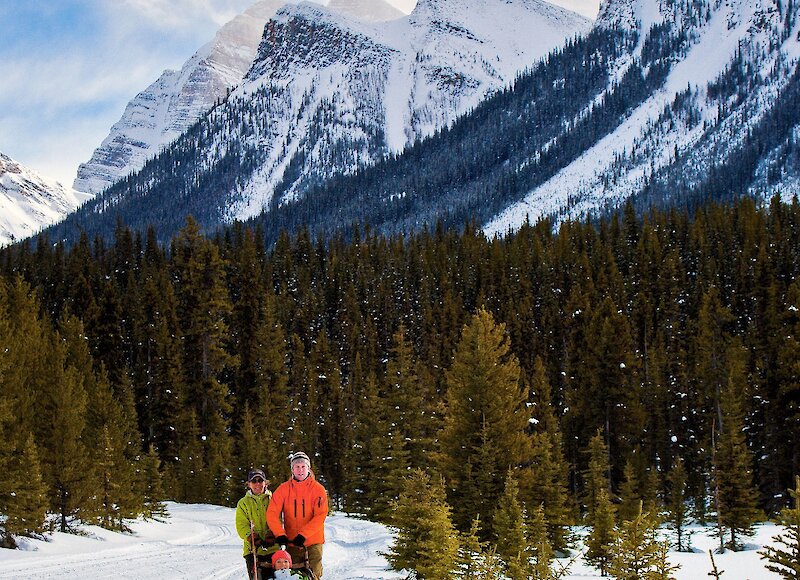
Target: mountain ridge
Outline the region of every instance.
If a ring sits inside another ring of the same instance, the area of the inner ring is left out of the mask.
[[[43,176],[0,152],[0,247],[31,236],[49,225],[62,219],[93,196],[64,187],[61,183]]]
[[[290,0],[260,0],[220,28],[213,39],[204,45],[187,60],[179,71],[167,70],[154,82],[131,101],[119,121],[112,126],[109,134],[93,153],[91,159],[79,166],[73,189],[90,193],[98,193],[128,174],[141,169],[147,160],[157,155],[160,150],[184,133],[195,122],[240,83],[251,66],[262,37],[265,24]],[[333,0],[330,9],[354,18],[376,21],[400,17],[404,14],[382,0]]]

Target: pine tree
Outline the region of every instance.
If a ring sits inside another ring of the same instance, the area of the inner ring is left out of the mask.
[[[676,580],[672,573],[681,568],[681,564],[671,564],[668,559],[669,553],[669,542],[663,541],[658,543],[658,550],[656,554],[653,566],[646,580]]]
[[[399,530],[387,558],[395,570],[413,570],[423,580],[446,580],[451,577],[457,565],[458,555],[458,536],[450,519],[450,508],[446,501],[443,481],[439,478],[432,478],[420,470],[414,470],[408,479],[406,490],[395,503],[393,525]]]
[[[169,514],[163,501],[166,496],[163,485],[163,480],[161,472],[161,462],[155,448],[152,444],[141,462],[140,487],[144,505],[142,514],[145,519],[153,519],[161,521],[168,517]]]
[[[496,549],[490,542],[481,542],[479,537],[480,521],[477,517],[472,523],[469,532],[460,535],[460,544],[458,562],[458,567],[453,576],[458,579],[491,580],[501,580],[505,579],[503,563],[497,554]]]
[[[228,338],[227,318],[232,308],[225,282],[225,264],[216,246],[202,237],[197,223],[189,217],[185,226],[173,243],[172,267],[176,288],[179,320],[183,335],[183,364],[185,392],[185,402],[193,407],[200,435],[208,441],[214,440],[214,445],[207,445],[205,451],[218,451],[227,447],[224,440],[228,435],[228,416],[232,410],[227,387],[220,381],[224,371],[237,362],[224,348]],[[215,475],[200,473],[199,477],[205,478],[204,487],[209,490]],[[230,453],[225,457],[205,458],[207,464],[230,460]]]
[[[551,402],[552,397],[550,384],[546,376],[544,365],[540,357],[535,359],[531,388],[534,398],[534,409],[535,431],[531,438],[532,445],[530,475],[521,482],[522,496],[526,505],[542,505],[547,523],[549,540],[556,551],[564,552],[569,544],[568,527],[573,521],[567,489],[568,468],[564,458],[562,446],[562,435]]]
[[[610,491],[608,449],[599,430],[591,439],[587,450],[589,457],[588,468],[584,475],[584,500],[586,511],[586,518],[588,525],[594,526],[595,515],[601,502],[601,492],[605,494],[603,501],[611,501],[611,495]]]
[[[531,575],[530,557],[524,508],[519,500],[519,488],[512,471],[507,474],[504,492],[497,502],[497,507],[492,518],[493,534],[497,542],[498,553],[506,564],[509,576],[514,580],[519,580],[527,578]]]
[[[667,478],[669,488],[666,505],[667,511],[666,521],[675,534],[677,551],[689,551],[691,539],[686,530],[688,516],[686,488],[687,478],[685,469],[681,457],[676,457]]]
[[[633,519],[623,521],[613,535],[612,554],[608,569],[609,574],[613,577],[622,580],[649,580],[652,574],[659,565],[661,548],[656,536],[657,528],[657,519],[646,512],[642,512],[642,505],[640,501],[638,508],[638,512]]]
[[[760,553],[761,558],[769,562],[764,566],[769,570],[778,574],[785,579],[800,580],[800,476],[795,477],[795,489],[789,492],[794,501],[794,508],[783,508],[777,520],[784,528],[784,533],[778,535],[773,538],[776,543],[783,547],[773,546],[766,546]]]
[[[246,477],[249,470],[257,467],[266,469],[266,465],[278,465],[274,463],[267,464],[264,449],[266,445],[256,430],[253,418],[253,414],[250,409],[250,404],[246,402],[243,409],[241,422],[238,426],[238,435],[235,440],[237,453],[236,456],[238,469],[236,478],[240,481],[246,481]]]
[[[69,519],[81,513],[90,494],[88,486],[90,470],[87,450],[82,438],[86,423],[87,394],[84,385],[84,379],[74,367],[66,365],[66,350],[59,338],[54,338],[46,365],[48,379],[51,383],[50,388],[42,397],[41,415],[44,420],[42,430],[37,436],[37,440],[50,443],[41,453],[44,472],[54,492],[51,496],[52,507],[60,516],[60,531],[69,532]]]
[[[2,511],[6,516],[4,525],[6,534],[15,535],[28,535],[43,532],[48,502],[47,490],[42,477],[40,463],[37,450],[33,436],[29,435],[20,454],[12,462],[10,468],[16,483],[11,494],[3,502]]]
[[[526,406],[528,391],[520,386],[520,371],[516,358],[511,355],[504,325],[498,325],[487,311],[479,310],[464,328],[453,358],[453,363],[446,375],[447,389],[444,427],[440,436],[441,455],[440,460],[442,472],[447,475],[449,489],[454,490],[461,488],[467,478],[467,469],[476,464],[477,455],[482,448],[490,448],[496,451],[494,455],[495,467],[482,465],[481,469],[492,476],[486,488],[475,490],[480,497],[489,498],[497,495],[503,486],[502,475],[506,469],[519,466],[530,459],[530,441],[526,434],[530,416]],[[463,515],[457,519],[461,526],[467,527],[473,518],[480,513],[480,506],[463,505]]]
[[[118,456],[110,435],[108,425],[103,425],[99,439],[99,448],[100,452],[93,460],[94,469],[97,473],[99,486],[96,490],[97,500],[97,513],[99,525],[108,529],[118,529],[125,531],[121,526],[117,528],[117,522],[122,520],[122,516],[119,510],[119,505],[116,500],[120,493],[120,484],[115,477],[115,471],[119,465]]]
[[[555,557],[555,553],[548,537],[548,527],[543,506],[539,505],[533,512],[528,529],[529,542],[532,555],[531,576],[533,580],[556,580],[561,576],[556,574],[552,568],[552,563]]]
[[[633,520],[642,510],[642,499],[639,492],[639,482],[634,469],[633,465],[629,459],[625,466],[623,474],[623,480],[619,492],[620,503],[617,512],[618,520],[621,522]]]
[[[0,512],[8,513],[9,505],[16,483],[14,475],[11,469],[11,463],[13,458],[14,446],[11,437],[11,414],[8,408],[7,402],[0,397]],[[0,524],[0,548],[12,548],[16,547],[12,534],[7,531],[4,524]]]
[[[601,487],[596,494],[594,512],[592,519],[592,529],[586,541],[587,551],[584,557],[589,564],[598,568],[603,576],[607,576],[613,552],[612,549],[615,518],[615,510],[606,487]]]
[[[757,505],[758,494],[753,484],[753,459],[745,441],[743,400],[744,380],[742,364],[733,362],[726,388],[722,391],[719,405],[722,421],[716,453],[714,474],[719,493],[719,521],[729,534],[728,548],[736,551],[741,549],[740,535],[753,535],[753,524],[759,519],[760,515]]]
[[[426,450],[431,449],[431,443],[426,436],[427,427],[431,420],[431,397],[427,395],[424,385],[417,373],[412,345],[406,340],[406,328],[401,326],[392,338],[393,343],[386,371],[386,387],[385,392],[386,408],[389,413],[387,419],[392,430],[400,429],[400,437],[405,443],[406,450],[403,454],[408,457],[408,466],[423,468],[426,464]]]
[[[239,479],[234,476],[232,465],[233,461],[233,442],[226,432],[216,435],[207,437],[204,443],[204,454],[207,459],[204,472],[204,479],[210,484],[206,496],[211,503],[224,506],[235,506],[238,499]]]
[[[207,497],[209,481],[203,476],[205,468],[204,456],[196,416],[193,409],[190,409],[182,415],[179,421],[178,459],[174,464],[170,465],[168,479],[170,484],[168,490],[168,495],[184,503],[198,503],[204,501]]]
[[[388,432],[380,416],[381,411],[378,395],[377,380],[373,372],[368,374],[360,399],[356,407],[356,413],[353,419],[354,426],[353,445],[347,452],[350,457],[349,461],[354,468],[346,472],[346,486],[351,492],[349,504],[345,506],[348,511],[359,513],[368,513],[380,521],[386,521],[382,514],[388,510],[388,504],[379,506],[383,495],[377,490],[384,478],[377,480],[374,476],[375,471],[381,468],[382,459],[387,456],[382,449],[385,439],[380,434]],[[357,354],[357,365],[361,362]]]

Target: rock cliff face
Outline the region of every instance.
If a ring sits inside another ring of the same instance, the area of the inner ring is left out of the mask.
[[[285,4],[285,0],[261,0],[221,28],[213,40],[198,50],[184,65],[180,71],[166,70],[160,78],[131,101],[122,116],[87,163],[80,165],[73,188],[81,192],[98,193],[121,178],[139,169],[165,146],[177,138],[217,103],[225,98],[230,90],[239,84],[253,62],[266,22]],[[381,0],[332,0],[331,5],[332,10],[367,21],[378,21],[401,17],[402,13]]]
[[[58,182],[45,178],[34,171],[22,165],[0,152],[0,247],[28,237],[47,226],[60,220],[73,211],[91,196],[66,188]]]

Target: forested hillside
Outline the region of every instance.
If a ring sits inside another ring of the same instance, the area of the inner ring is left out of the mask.
[[[567,541],[557,530],[598,505],[594,477],[607,471],[613,492],[629,505],[634,497],[665,504],[685,489],[675,473],[685,472],[687,504],[701,521],[718,508],[733,529],[746,532],[749,520],[785,506],[800,462],[800,205],[775,202],[761,209],[747,198],[730,206],[711,205],[694,213],[654,211],[639,219],[633,209],[599,223],[565,222],[555,232],[548,221],[526,226],[505,239],[486,239],[474,226],[389,238],[362,229],[351,239],[312,240],[307,231],[280,237],[274,247],[264,247],[262,233],[235,227],[214,240],[203,237],[191,219],[166,249],[159,246],[152,229],[143,239],[120,226],[112,244],[82,239],[70,249],[40,237],[35,247],[23,243],[0,252],[0,343],[6,346],[0,356],[0,480],[35,465],[51,511],[113,523],[141,510],[155,492],[158,459],[168,498],[231,504],[240,492],[244,469],[263,464],[274,482],[286,476],[285,456],[291,449],[308,449],[336,507],[383,517],[411,467],[443,474],[455,525],[464,530],[479,513],[484,526],[492,525],[494,504],[511,472],[526,506],[543,506],[554,542]],[[37,461],[17,462],[23,450]],[[6,507],[18,500],[1,495]],[[606,456],[611,468],[597,467]]]

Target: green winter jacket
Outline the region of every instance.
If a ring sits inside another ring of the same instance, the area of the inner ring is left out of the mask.
[[[252,553],[250,540],[251,522],[253,522],[256,536],[264,540],[268,532],[266,520],[266,510],[271,498],[271,493],[268,489],[263,495],[254,495],[249,489],[245,496],[238,501],[236,511],[236,525],[237,533],[243,541],[243,556]],[[261,546],[257,548],[257,555],[265,556],[277,550],[277,546],[273,545],[267,548]]]

